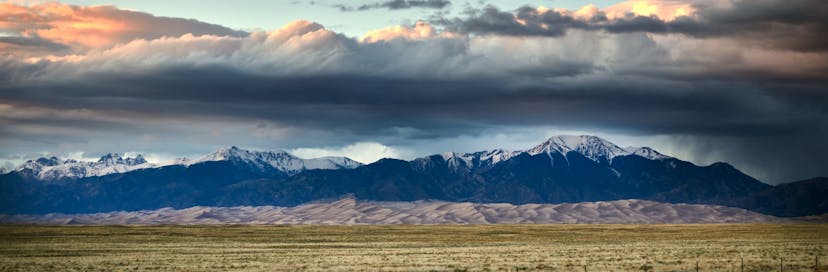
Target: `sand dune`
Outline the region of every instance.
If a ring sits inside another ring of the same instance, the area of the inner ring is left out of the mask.
[[[789,220],[752,212],[743,209],[710,205],[671,204],[640,200],[626,200],[561,204],[529,204],[523,205],[501,204],[486,204],[433,201],[393,202],[360,201],[350,198],[345,198],[338,201],[306,204],[294,207],[261,206],[255,207],[244,206],[236,207],[196,207],[181,209],[166,208],[155,210],[127,212],[112,212],[88,214],[6,215],[0,215],[0,223],[68,224],[329,224],[333,225],[344,224],[495,224],[518,223],[675,223],[739,223],[784,222]]]

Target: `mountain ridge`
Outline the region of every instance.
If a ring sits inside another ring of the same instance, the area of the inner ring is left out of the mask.
[[[581,135],[552,138],[532,148],[521,151],[490,150],[471,153],[450,152],[418,158],[413,160],[383,159],[367,165],[351,165],[330,161],[318,169],[294,162],[297,158],[284,151],[247,151],[233,147],[220,150],[207,159],[119,173],[48,183],[29,182],[32,178],[15,172],[0,175],[0,213],[41,213],[62,212],[77,213],[156,209],[169,206],[177,209],[195,206],[295,206],[314,201],[350,195],[369,201],[411,201],[430,199],[454,202],[507,203],[518,205],[532,203],[550,204],[638,199],[669,203],[720,205],[743,208],[773,215],[790,217],[822,214],[828,212],[825,198],[828,178],[782,186],[773,186],[760,182],[725,162],[702,166],[664,155],[648,148],[622,148],[598,137]]]
[[[75,179],[113,174],[124,173],[136,170],[150,168],[157,168],[175,165],[189,166],[210,161],[242,161],[243,163],[254,164],[263,171],[276,170],[292,175],[308,169],[330,169],[358,167],[362,164],[346,157],[326,157],[307,159],[302,159],[280,150],[268,151],[255,151],[240,149],[234,146],[227,148],[222,148],[197,159],[179,158],[169,162],[157,163],[150,163],[139,153],[133,157],[125,157],[118,153],[108,153],[102,156],[96,161],[80,161],[72,159],[61,159],[54,156],[50,157],[45,157],[29,160],[9,172],[15,172],[28,171],[30,175],[44,181],[52,181],[62,179]]]
[[[147,168],[156,168],[173,165],[181,165],[188,166],[209,161],[232,160],[243,160],[263,168],[269,166],[291,175],[305,170],[320,169],[355,168],[364,164],[345,157],[330,156],[306,159],[299,158],[283,150],[257,151],[242,149],[232,145],[207,154],[197,159],[179,158],[168,162],[150,163],[140,153],[133,157],[124,157],[118,153],[109,153],[104,155],[96,162],[81,161],[70,159],[62,160],[56,157],[43,157],[30,160],[15,168],[5,172],[11,172],[29,169],[41,180],[53,180],[63,178],[79,178],[112,174]],[[619,156],[634,155],[652,159],[660,159],[671,158],[649,147],[620,147],[597,136],[585,135],[558,135],[550,138],[538,145],[527,149],[513,151],[498,149],[466,153],[454,152],[446,152],[439,154],[455,168],[473,168],[492,165],[509,159],[522,153],[534,155],[545,153],[560,153],[577,152],[597,162],[602,159],[609,160]],[[108,167],[124,165],[122,167],[96,171],[86,169],[71,171],[58,169],[67,164],[75,164],[64,168],[76,169],[81,168],[97,168],[101,165]],[[414,159],[426,159],[433,155]],[[275,160],[281,161],[281,164],[272,163]],[[45,167],[47,174],[40,173]],[[48,171],[53,169],[62,171]]]

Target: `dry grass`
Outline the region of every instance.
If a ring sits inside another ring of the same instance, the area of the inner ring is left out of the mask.
[[[584,266],[590,271],[642,271],[642,266],[652,267],[649,271],[695,271],[695,262],[699,261],[700,271],[740,271],[740,258],[744,259],[746,271],[779,271],[779,258],[784,258],[784,271],[814,271],[814,257],[828,255],[828,224],[778,225],[499,225],[451,226],[446,225],[416,226],[0,226],[0,271],[237,271],[312,270],[430,270],[445,271],[510,270],[584,271]],[[828,263],[828,257],[822,257],[821,262]],[[827,265],[820,271],[828,271]]]

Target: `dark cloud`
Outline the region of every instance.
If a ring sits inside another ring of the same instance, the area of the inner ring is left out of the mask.
[[[605,13],[600,11],[587,18],[576,18],[571,12],[556,10],[540,10],[526,6],[513,11],[503,11],[493,6],[468,10],[466,18],[437,18],[431,21],[454,31],[470,33],[521,36],[562,36],[570,29],[591,30],[600,30],[612,33],[623,33],[640,32],[666,34],[675,33],[701,38],[726,37],[738,37],[754,45],[789,49],[801,51],[828,51],[828,38],[824,35],[828,30],[828,24],[824,18],[828,17],[828,2],[819,0],[761,0],[759,1],[735,1],[732,7],[724,8],[702,5],[695,5],[698,10],[695,16],[679,16],[670,20],[653,16],[643,16],[630,13],[618,18],[609,18]]]
[[[447,0],[390,0],[388,1],[354,6],[342,4],[335,5],[333,6],[342,11],[363,11],[375,9],[385,9],[394,10],[418,8],[435,9],[443,9],[451,5],[451,1]]]
[[[3,134],[10,138],[44,139],[48,142],[62,141],[51,135],[24,135],[10,131],[17,126],[41,126],[55,129],[70,128],[96,132],[168,133],[154,126],[152,120],[176,120],[195,123],[220,120],[252,124],[250,128],[264,123],[310,131],[324,130],[346,132],[320,141],[348,143],[366,138],[387,137],[429,138],[437,139],[484,132],[487,128],[499,126],[555,126],[579,129],[602,128],[626,134],[694,135],[695,156],[705,158],[704,150],[711,148],[748,168],[763,164],[760,160],[779,159],[786,163],[754,171],[773,181],[807,177],[803,174],[824,174],[821,159],[828,146],[820,138],[828,135],[828,100],[825,95],[818,96],[809,109],[796,101],[815,97],[791,98],[793,86],[782,83],[770,85],[725,81],[702,83],[650,82],[634,77],[615,77],[595,78],[586,83],[565,83],[517,87],[507,78],[470,78],[459,80],[422,79],[405,79],[358,75],[283,77],[263,76],[221,67],[205,68],[180,67],[165,69],[142,75],[114,74],[91,75],[72,82],[59,82],[36,86],[19,85],[0,88],[0,100],[20,108],[15,110],[25,112],[27,107],[47,108],[58,112],[87,111],[94,117],[45,115],[20,118],[6,116],[0,120],[9,130]],[[405,136],[393,128],[409,128],[420,133]],[[703,139],[728,139],[708,142]]]
[[[36,37],[3,36],[0,36],[0,48],[7,47],[5,46],[21,47],[13,51],[23,50],[21,49],[25,48],[27,50],[46,51],[57,52],[69,49],[68,47],[62,44],[56,43]]]
[[[828,133],[828,123],[823,119],[814,121],[805,129],[782,131],[772,136],[763,134],[753,135],[711,137],[707,136],[689,136],[673,137],[670,142],[677,149],[689,151],[688,157],[700,163],[709,164],[727,157],[727,162],[732,164],[742,171],[763,181],[774,184],[790,182],[807,179],[818,176],[826,176],[826,161],[820,158],[828,151],[828,145],[820,144]]]

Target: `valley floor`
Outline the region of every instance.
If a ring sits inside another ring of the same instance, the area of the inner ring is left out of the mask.
[[[504,271],[526,270],[563,271],[636,271],[692,271],[696,271],[696,261],[700,271],[740,271],[740,264],[744,259],[744,271],[779,271],[781,263],[784,271],[814,271],[816,259],[819,255],[820,271],[828,271],[828,224],[737,224],[733,225],[435,225],[285,226],[0,226],[0,271],[272,271],[315,270],[476,271],[481,270]]]

